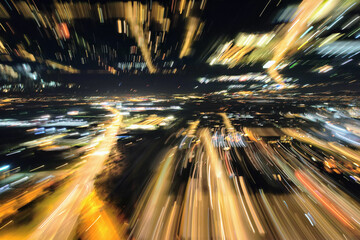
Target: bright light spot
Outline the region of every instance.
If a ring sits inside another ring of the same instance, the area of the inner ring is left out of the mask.
[[[266,69],[270,68],[274,63],[275,65],[275,61],[273,60],[271,60],[266,63],[265,64],[263,67],[265,69]]]
[[[106,155],[110,153],[109,151],[97,151],[95,152],[91,155],[100,156]]]
[[[70,111],[66,114],[71,115],[78,115],[79,113],[79,111]]]
[[[10,168],[10,165],[6,165],[1,167],[0,166],[0,171],[2,171],[6,170]]]

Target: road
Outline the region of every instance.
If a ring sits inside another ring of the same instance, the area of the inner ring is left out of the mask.
[[[108,107],[106,108],[115,115],[112,121],[107,128],[103,136],[99,136],[95,141],[97,145],[93,150],[85,159],[86,163],[81,166],[77,171],[73,179],[65,192],[59,197],[59,201],[55,205],[56,207],[34,231],[29,237],[28,239],[34,240],[43,239],[70,239],[74,236],[74,232],[80,212],[80,205],[93,189],[94,185],[93,185],[95,176],[101,172],[104,162],[107,158],[113,145],[116,143],[116,136],[122,121],[122,117],[116,109]]]

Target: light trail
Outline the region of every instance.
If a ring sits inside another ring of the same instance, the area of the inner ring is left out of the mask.
[[[268,1],[268,2],[263,9],[259,16],[260,18],[264,12],[269,4],[270,4],[271,0]],[[279,3],[278,2],[278,4],[279,4]]]
[[[70,186],[59,199],[54,210],[37,228],[30,239],[68,239],[74,236],[74,230],[80,218],[81,237],[85,239],[101,239],[105,236],[109,236],[113,239],[122,239],[128,234],[129,239],[265,239],[279,238],[290,239],[296,238],[318,239],[341,238],[345,235],[349,240],[359,235],[359,207],[327,177],[306,161],[312,162],[310,155],[322,159],[320,155],[310,149],[292,142],[276,142],[269,143],[254,134],[250,128],[243,128],[247,139],[254,139],[245,145],[230,144],[240,136],[225,113],[221,113],[225,127],[221,127],[210,132],[208,128],[198,129],[202,122],[198,121],[190,123],[188,128],[178,135],[168,148],[138,201],[129,223],[123,224],[119,227],[93,191],[93,177],[102,169],[102,162],[107,158],[112,146],[111,138],[118,128],[112,122],[104,136],[97,139],[99,143],[86,157]],[[325,142],[299,130],[283,129],[287,133],[321,146]],[[214,145],[215,137],[223,144]],[[338,151],[334,146],[332,151]],[[257,134],[261,135],[260,129]]]
[[[73,231],[77,224],[77,222],[80,212],[80,207],[83,200],[87,197],[94,187],[93,184],[96,174],[102,170],[104,161],[108,158],[108,154],[97,155],[89,154],[84,164],[79,168],[77,173],[65,192],[62,195],[56,205],[58,206],[39,226],[30,236],[28,239],[70,239],[74,233]],[[94,148],[93,152],[110,152],[113,145],[117,140],[116,136],[122,121],[122,116],[116,109],[109,107],[105,108],[116,115],[104,134],[104,138],[98,137],[99,144]]]
[[[287,31],[282,38],[282,39],[276,46],[273,56],[272,60],[275,63],[270,67],[268,68],[268,72],[271,77],[279,84],[283,84],[283,78],[279,73],[277,69],[277,65],[285,58],[287,53],[293,47],[295,43],[298,38],[302,33],[308,27],[307,24],[311,17],[314,12],[323,1],[324,0],[305,0],[301,2],[298,8],[298,11],[294,14],[295,18],[292,22],[288,23],[286,27]]]

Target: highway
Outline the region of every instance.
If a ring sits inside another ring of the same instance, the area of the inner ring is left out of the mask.
[[[80,208],[83,201],[93,190],[93,184],[96,174],[100,173],[102,169],[104,161],[106,160],[112,147],[116,142],[116,134],[117,134],[122,121],[122,117],[116,109],[108,107],[106,108],[115,115],[112,121],[106,129],[105,133],[95,139],[96,147],[83,159],[87,162],[81,166],[76,172],[74,177],[67,189],[59,198],[58,202],[54,204],[55,208],[36,228],[27,239],[32,239],[36,240],[41,239],[70,239],[74,237],[75,232],[74,232],[80,212]]]

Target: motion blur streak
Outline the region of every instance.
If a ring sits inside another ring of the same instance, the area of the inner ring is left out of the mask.
[[[280,42],[279,42],[275,48],[274,54],[272,59],[275,63],[268,69],[270,76],[277,82],[281,84],[283,80],[281,76],[278,72],[276,68],[279,63],[283,60],[287,53],[289,49],[291,49],[296,40],[302,33],[307,27],[307,23],[314,12],[323,1],[324,0],[304,0],[299,6],[298,10],[295,14],[296,17],[293,22],[288,23],[286,27],[285,27],[283,31],[287,31]]]
[[[334,185],[330,179],[317,171],[310,165],[304,162],[304,158],[308,158],[307,154],[314,154],[313,150],[307,149],[303,154],[299,149],[302,145],[284,142],[266,143],[259,135],[261,131],[256,132],[251,128],[246,128],[239,132],[235,129],[226,113],[220,113],[225,128],[214,130],[211,137],[209,128],[198,129],[199,121],[190,122],[188,129],[183,131],[184,137],[178,135],[179,144],[174,143],[174,147],[168,150],[159,167],[138,203],[130,224],[131,237],[138,239],[234,239],[245,238],[266,239],[270,238],[281,239],[320,239],[337,238],[343,235],[352,238],[359,235],[358,217],[359,213],[358,204]],[[231,145],[231,141],[236,137],[246,136],[246,144],[238,145]],[[197,140],[192,141],[196,136]]]
[[[115,240],[126,239],[126,226],[125,224],[119,227],[116,225],[119,220],[121,224],[121,220],[114,217],[112,213],[112,210],[101,201],[94,191],[83,201],[83,207],[81,211],[81,216],[79,226],[79,237],[82,239],[96,240],[103,239],[111,239]]]
[[[77,174],[68,187],[56,206],[58,206],[38,227],[31,235],[29,238],[34,240],[41,239],[68,239],[72,237],[74,233],[73,231],[76,226],[80,211],[79,206],[80,208],[82,202],[89,194],[93,188],[93,180],[97,173],[101,171],[104,162],[107,158],[107,154],[95,154],[98,152],[104,153],[109,152],[111,148],[116,141],[116,135],[122,121],[122,116],[116,109],[109,107],[105,107],[115,115],[113,122],[108,126],[106,132],[95,140],[98,144],[91,154],[86,158],[87,162],[74,174]]]
[[[186,31],[184,39],[180,53],[179,57],[180,59],[190,54],[190,48],[194,39],[196,32],[197,30],[198,32],[199,24],[199,19],[194,17],[191,17],[187,19]]]
[[[313,195],[316,199],[320,201],[330,212],[344,224],[352,229],[354,229],[354,228],[347,218],[337,209],[337,207],[330,203],[328,199],[321,194],[317,189],[313,187],[311,183],[307,180],[306,181],[305,175],[300,172],[296,171],[295,174],[296,176]]]
[[[134,3],[130,2],[126,2],[126,10],[128,14],[126,19],[129,21],[129,25],[132,33],[140,49],[141,49],[142,55],[144,59],[149,70],[149,73],[155,73],[156,71],[156,67],[152,64],[151,54],[147,44],[145,40],[145,36],[144,31],[142,26],[143,24],[138,16],[141,14],[141,7],[140,9],[141,4],[137,2]]]
[[[142,211],[138,211],[135,215],[140,215],[139,219],[137,219],[136,226],[138,230],[134,234],[136,238],[140,239],[144,239],[152,235],[151,239],[158,239],[158,235],[157,230],[164,224],[163,219],[164,211],[168,211],[172,209],[168,205],[169,200],[164,193],[168,192],[170,187],[172,170],[174,166],[174,153],[175,149],[171,149],[164,159],[164,160],[160,166],[158,173],[154,177],[150,184],[151,188],[148,188],[144,194],[143,198],[140,202],[138,210],[142,209]],[[141,202],[146,202],[146,206]],[[153,220],[158,219],[158,222]],[[154,189],[151,191],[149,190]]]
[[[201,142],[196,151],[195,163],[193,163],[186,186],[180,188],[178,197],[172,195],[170,186],[174,183],[174,178],[178,171],[179,153],[177,148],[172,148],[165,156],[157,172],[150,182],[139,203],[130,225],[134,228],[133,234],[136,239],[144,239],[151,237],[150,239],[173,239],[177,237],[197,239],[232,239],[247,238],[250,229],[245,225],[243,218],[244,213],[239,206],[235,189],[233,184],[227,176],[224,166],[212,144],[211,137],[208,130],[204,129],[199,132]],[[197,124],[195,121],[189,128],[188,132],[193,132]],[[183,198],[179,193],[183,192]]]

